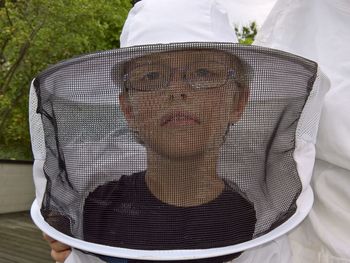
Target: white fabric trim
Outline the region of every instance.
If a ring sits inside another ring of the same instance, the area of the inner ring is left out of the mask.
[[[330,86],[330,81],[318,67],[317,77],[314,83],[313,88],[301,115],[296,132],[296,147],[293,156],[296,163],[298,172],[303,188],[304,189],[310,184],[316,155],[315,146],[317,134],[324,98]]]
[[[305,189],[310,183],[311,178],[314,166],[315,156],[315,145],[312,143],[302,140],[297,140],[296,143],[296,147],[294,152],[293,157],[296,163],[299,176],[302,184],[302,188]]]
[[[239,257],[232,261],[232,263],[257,263],[255,262],[264,263],[292,263],[292,257],[291,252],[289,248],[289,242],[286,236],[282,236],[282,237],[265,244],[255,249],[251,249],[246,251]],[[106,263],[95,256],[87,254],[73,248],[69,256],[64,263]],[[283,255],[279,252],[283,251]]]
[[[37,96],[35,91],[34,84],[34,80],[32,80],[30,88],[29,101],[29,122],[31,139],[32,149],[34,157],[33,172],[34,185],[35,185],[36,200],[41,207],[41,205],[46,188],[47,181],[44,174],[43,168],[45,160],[46,154],[44,134],[42,122],[41,117],[36,111],[38,104]]]

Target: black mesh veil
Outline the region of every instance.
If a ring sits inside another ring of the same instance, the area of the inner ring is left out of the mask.
[[[219,43],[180,43],[175,44],[140,46],[90,54],[69,60],[51,67],[39,75],[34,82],[37,104],[36,113],[43,129],[43,166],[41,171],[46,183],[40,210],[45,221],[58,231],[80,240],[120,248],[143,250],[177,250],[218,248],[240,244],[263,236],[279,226],[287,223],[298,209],[297,200],[303,189],[299,168],[294,156],[298,141],[308,138],[312,141],[316,133],[314,129],[318,114],[304,113],[317,78],[317,63],[291,54],[261,47]],[[40,136],[32,133],[32,138]]]

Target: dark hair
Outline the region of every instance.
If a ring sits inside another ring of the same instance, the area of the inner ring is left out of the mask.
[[[138,2],[142,1],[140,0],[132,0],[131,2],[133,6]]]

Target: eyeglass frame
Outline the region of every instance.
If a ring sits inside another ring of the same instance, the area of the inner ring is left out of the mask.
[[[128,78],[129,74],[125,73],[123,76],[124,90],[127,92],[131,91],[144,92],[149,92],[166,89],[170,87],[170,83],[174,75],[174,70],[182,71],[182,78],[191,88],[195,90],[199,90],[204,89],[202,90],[218,88],[222,87],[226,85],[231,81],[229,80],[234,80],[237,85],[237,81],[236,70],[232,68],[229,68],[227,72],[226,78],[224,83],[217,86],[203,88],[196,86],[192,83],[186,77],[186,72],[187,74],[190,67],[191,66],[175,68],[177,67],[172,67],[168,65],[160,63],[157,65],[162,64],[162,68],[168,68],[169,72],[168,77],[165,81],[165,85],[162,85],[162,87],[157,89],[144,90],[140,89],[130,88],[127,87],[127,83],[131,84],[129,79]],[[199,62],[194,62],[196,63],[192,63],[190,64],[195,64]],[[222,64],[218,62],[214,63],[220,64]],[[140,65],[143,66],[145,65]]]

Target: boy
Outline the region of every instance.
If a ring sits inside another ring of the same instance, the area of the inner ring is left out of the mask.
[[[134,59],[126,63],[124,67],[125,86],[120,96],[120,106],[131,130],[135,132],[147,150],[147,171],[123,177],[119,180],[110,182],[97,188],[86,200],[84,211],[84,236],[87,241],[107,245],[140,249],[185,249],[208,248],[212,246],[212,239],[223,245],[230,245],[250,240],[253,234],[256,219],[253,206],[221,178],[217,174],[217,162],[220,153],[220,149],[230,125],[238,121],[246,104],[249,91],[244,81],[243,66],[238,58],[218,50],[183,50],[154,54]],[[188,225],[184,230],[184,220]],[[237,222],[245,222],[243,226]]]
[[[131,130],[136,134],[137,139],[145,146],[147,153],[147,171],[121,177],[118,181],[109,182],[93,191],[86,200],[84,208],[84,239],[90,242],[112,246],[140,249],[198,249],[211,248],[214,244],[222,246],[231,245],[251,240],[254,232],[256,219],[253,205],[242,196],[234,185],[230,185],[218,176],[217,166],[220,150],[230,126],[239,120],[247,102],[249,91],[247,84],[245,69],[239,58],[223,51],[212,49],[182,50],[157,53],[133,59],[124,64],[124,88],[119,97],[120,106]],[[209,262],[222,262],[237,256],[238,254],[209,259]],[[127,262],[141,262],[134,259]]]

